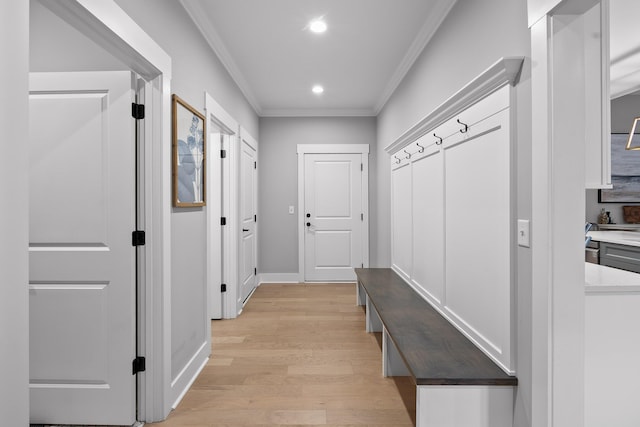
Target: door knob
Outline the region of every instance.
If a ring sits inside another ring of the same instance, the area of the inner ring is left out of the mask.
[[[310,218],[311,214],[309,213],[307,213],[306,216],[308,218]]]
[[[312,223],[308,222],[306,224],[307,227],[311,226],[311,224]]]

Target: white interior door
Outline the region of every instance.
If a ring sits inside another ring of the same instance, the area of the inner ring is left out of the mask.
[[[244,132],[241,136],[240,165],[240,223],[241,227],[240,250],[240,283],[239,302],[244,302],[254,290],[256,286],[257,260],[257,238],[256,233],[257,211],[257,144]]]
[[[135,160],[134,121],[131,116],[132,76],[130,72],[95,72],[91,73],[37,73],[31,75],[30,92],[29,166],[30,206],[29,226],[30,246],[29,296],[30,306],[30,403],[32,423],[132,425],[136,417],[136,377],[132,373],[136,337],[135,306],[135,252],[131,236],[135,226]]]
[[[354,267],[361,267],[363,263],[363,254],[362,239],[364,216],[362,188],[362,154],[330,154],[304,154],[304,243],[305,281],[326,281],[355,280]]]

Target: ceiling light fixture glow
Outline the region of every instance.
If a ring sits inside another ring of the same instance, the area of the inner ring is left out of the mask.
[[[327,24],[320,18],[314,20],[310,22],[309,27],[310,31],[314,32],[315,33],[324,33],[327,29]]]
[[[312,92],[318,95],[323,93],[324,92],[324,88],[320,85],[316,85],[312,87]]]

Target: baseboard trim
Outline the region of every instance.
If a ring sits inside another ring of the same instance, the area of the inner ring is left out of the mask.
[[[299,273],[260,273],[258,279],[258,284],[267,283],[299,283]]]

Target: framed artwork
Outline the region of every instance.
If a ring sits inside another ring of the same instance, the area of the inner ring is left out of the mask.
[[[625,149],[628,139],[628,134],[615,133],[611,135],[611,167],[612,189],[605,189],[599,190],[599,203],[640,203],[640,151]]]
[[[173,166],[172,171],[173,207],[197,207],[206,205],[205,197],[206,191],[206,121],[204,116],[175,94],[172,97],[172,136]]]

